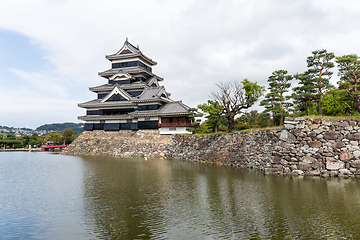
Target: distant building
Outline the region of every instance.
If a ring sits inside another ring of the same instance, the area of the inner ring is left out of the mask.
[[[153,74],[152,69],[157,63],[143,54],[138,47],[135,47],[126,40],[123,46],[117,53],[105,56],[111,63],[111,69],[99,73],[100,76],[108,79],[106,84],[90,88],[91,91],[97,94],[97,99],[78,104],[78,106],[86,109],[86,115],[78,118],[85,121],[84,130],[90,131],[95,130],[105,130],[109,131],[147,129],[159,129],[160,134],[191,133],[185,129],[191,126],[191,122],[188,116],[190,108],[181,102],[170,99],[170,93],[166,92],[165,87],[158,84],[165,79]]]

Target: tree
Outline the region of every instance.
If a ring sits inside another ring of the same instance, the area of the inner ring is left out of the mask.
[[[221,123],[222,124],[226,123],[226,118],[225,120],[223,115],[222,117],[222,111],[221,107],[219,103],[215,101],[208,100],[207,103],[201,104],[198,105],[198,108],[203,112],[207,114],[209,114],[204,118],[207,118],[206,125],[208,125],[212,130],[212,132],[216,132],[218,131],[218,127]]]
[[[336,57],[336,62],[338,65],[340,80],[338,83],[339,85],[339,89],[336,93],[341,94],[345,97],[347,96],[353,99],[353,103],[352,108],[353,111],[360,112],[360,107],[359,96],[360,92],[359,90],[360,66],[360,62],[359,58],[356,54],[346,55],[340,57]]]
[[[288,90],[292,83],[287,83],[294,78],[286,73],[289,73],[285,70],[278,70],[273,72],[271,76],[269,76],[268,80],[270,93],[266,94],[265,99],[260,102],[260,105],[265,106],[266,110],[265,112],[271,112],[273,116],[274,126],[276,126],[276,116],[280,116],[280,125],[283,125],[283,120],[286,113],[285,109],[292,105],[290,102],[285,102],[291,97],[283,95],[290,90]]]
[[[305,106],[305,113],[307,117],[308,115],[308,105],[315,97],[316,91],[313,86],[313,76],[309,74],[308,70],[304,73],[294,75],[295,78],[300,81],[298,86],[293,88],[293,94],[290,96],[293,98],[299,103],[303,103]]]
[[[28,144],[28,145],[32,145],[31,146],[37,145],[37,141],[33,139],[31,139]]]
[[[189,108],[189,112],[188,116],[190,120],[192,127],[188,128],[185,128],[189,131],[193,133],[198,132],[196,131],[199,125],[200,125],[201,119],[196,119],[196,117],[201,117],[204,115],[200,113],[199,113],[197,109],[198,108]]]
[[[345,108],[343,107],[344,103],[342,104],[341,104],[334,98],[333,94],[329,94],[327,95],[321,99],[323,111],[326,116],[343,116],[345,113]]]
[[[329,81],[333,73],[329,70],[334,67],[334,63],[330,61],[332,61],[335,57],[334,53],[329,53],[324,49],[322,50],[317,50],[312,52],[313,55],[307,58],[307,67],[309,68],[307,72],[313,79],[313,88],[316,89],[316,92],[314,100],[318,103],[318,112],[321,117],[323,114],[321,106],[321,99],[326,91],[332,87]]]
[[[65,129],[62,133],[62,142],[63,140],[65,144],[70,144],[74,139],[74,134],[71,128],[67,129]]]
[[[21,140],[24,146],[28,146],[29,145],[30,137],[29,135],[23,135],[21,138]]]
[[[241,115],[240,117],[235,120],[235,129],[243,128],[242,129],[252,128],[257,127],[255,128],[262,127],[266,127],[270,125],[271,125],[271,119],[269,113],[263,113],[265,112],[260,113],[256,110],[252,110],[249,112],[247,112]],[[245,123],[245,125],[241,124],[239,123]]]
[[[51,131],[45,138],[46,141],[52,141],[54,145],[55,144],[60,144],[61,142],[61,137],[60,133],[59,133],[55,131]]]
[[[220,89],[216,92],[212,92],[211,96],[214,101],[218,102],[221,107],[221,111],[223,115],[227,118],[228,122],[228,129],[230,133],[234,130],[234,126],[235,116],[241,112],[241,110],[250,108],[263,94],[265,90],[265,86],[260,86],[255,82],[251,82],[245,79],[240,82],[225,83],[221,82],[215,85]]]

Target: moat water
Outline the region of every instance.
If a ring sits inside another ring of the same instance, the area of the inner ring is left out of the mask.
[[[267,176],[258,172],[219,166],[158,159],[129,159],[91,156],[83,157],[55,155],[47,153],[9,152],[1,152],[0,157],[0,239],[360,239],[360,181],[355,179]]]

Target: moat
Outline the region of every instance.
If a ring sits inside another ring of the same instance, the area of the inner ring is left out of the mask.
[[[182,161],[136,158],[119,158],[99,156],[67,156],[36,152],[1,152],[0,157],[0,202],[1,206],[0,239],[238,239],[360,239],[360,179],[355,179],[265,175],[258,171]]]

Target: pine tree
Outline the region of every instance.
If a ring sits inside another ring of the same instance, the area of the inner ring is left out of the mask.
[[[298,86],[293,88],[293,94],[290,96],[300,103],[304,103],[305,105],[305,113],[307,117],[308,115],[308,105],[312,100],[316,98],[316,90],[314,87],[314,80],[313,75],[309,74],[308,70],[307,72],[299,74],[294,75],[295,78],[300,81]]]
[[[316,89],[316,92],[314,100],[318,103],[318,112],[321,117],[323,115],[321,105],[321,99],[326,91],[330,89],[332,86],[329,81],[333,73],[329,69],[333,68],[335,63],[331,62],[335,57],[334,53],[329,53],[325,49],[321,50],[317,50],[312,52],[313,55],[307,58],[307,67],[309,68],[307,72],[313,79],[313,84],[314,82],[313,88]]]
[[[291,85],[292,84],[288,82],[293,79],[293,76],[287,74],[289,73],[285,70],[276,70],[272,74],[268,79],[270,92],[264,97],[266,98],[259,103],[266,108],[265,112],[271,112],[273,117],[274,125],[276,127],[276,117],[280,115],[280,125],[282,125],[284,117],[286,114],[286,109],[292,104],[286,101],[291,97],[285,95],[286,92],[288,92]]]
[[[353,99],[353,105],[352,110],[360,113],[360,102],[359,98],[360,90],[359,92],[360,69],[360,58],[355,54],[350,55],[346,55],[336,58],[336,62],[338,65],[340,80],[338,83],[339,85],[339,90],[336,92],[346,97],[349,97]]]

